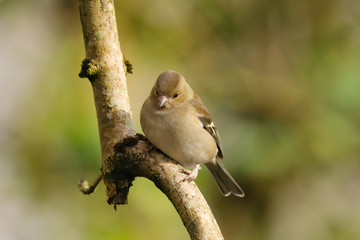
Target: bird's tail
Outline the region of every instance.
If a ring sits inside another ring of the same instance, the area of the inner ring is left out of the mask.
[[[228,196],[232,194],[239,197],[244,197],[244,192],[232,177],[226,169],[224,165],[217,159],[216,158],[216,162],[207,163],[206,166],[209,170],[211,174],[212,174],[218,185],[221,191],[224,196]]]

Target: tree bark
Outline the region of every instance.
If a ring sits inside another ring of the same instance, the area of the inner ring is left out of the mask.
[[[144,137],[136,133],[133,123],[126,83],[126,67],[119,43],[113,0],[80,0],[79,7],[86,53],[79,76],[88,78],[93,86],[94,98],[96,107],[102,154],[102,173],[106,189],[108,203],[115,206],[127,203],[127,195],[132,182],[136,176],[142,176],[151,180],[169,199],[175,207],[192,239],[224,239],[212,213],[206,201],[194,182],[181,182],[184,176],[179,165],[158,150]]]

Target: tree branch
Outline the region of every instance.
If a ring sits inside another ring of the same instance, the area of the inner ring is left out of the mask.
[[[179,214],[192,239],[223,239],[219,228],[206,201],[194,182],[181,182],[184,176],[180,171],[182,167],[157,150],[142,135],[136,134],[133,124],[126,82],[126,65],[120,47],[117,30],[113,0],[80,0],[80,14],[86,53],[79,76],[88,78],[92,84],[97,114],[102,154],[102,175],[106,186],[107,202],[115,206],[127,203],[127,195],[132,182],[136,176],[142,176],[151,180],[171,201]]]

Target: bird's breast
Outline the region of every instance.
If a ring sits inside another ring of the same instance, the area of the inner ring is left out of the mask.
[[[197,163],[205,163],[213,160],[217,153],[217,147],[215,141],[207,131],[202,128],[199,121],[196,116],[193,116],[189,113],[185,111],[170,111],[164,112],[160,111],[156,111],[145,118],[142,117],[141,122],[145,135],[154,145],[183,166],[191,168]]]

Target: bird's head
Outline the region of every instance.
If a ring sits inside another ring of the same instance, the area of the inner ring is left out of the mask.
[[[192,97],[193,93],[191,87],[187,83],[184,78],[181,74],[175,71],[168,70],[163,72],[159,75],[151,93],[151,98],[160,109],[164,109],[175,108],[179,106],[186,101]]]

